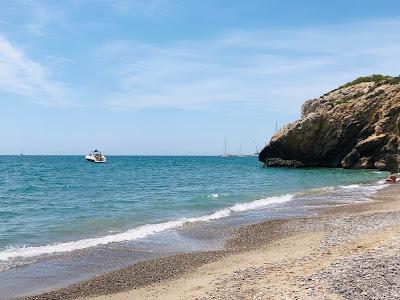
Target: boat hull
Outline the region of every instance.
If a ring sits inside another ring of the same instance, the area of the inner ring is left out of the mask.
[[[106,163],[106,158],[104,157],[103,156],[102,160],[99,160],[95,158],[92,156],[85,156],[85,159],[88,161],[95,163]]]

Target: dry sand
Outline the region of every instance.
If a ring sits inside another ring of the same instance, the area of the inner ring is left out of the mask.
[[[393,299],[400,294],[400,185],[393,185],[377,193],[372,201],[364,204],[344,205],[321,211],[318,217],[270,221],[242,227],[228,240],[224,251],[207,252],[184,254],[136,264],[124,269],[108,273],[87,281],[27,299],[139,299],[372,299]]]

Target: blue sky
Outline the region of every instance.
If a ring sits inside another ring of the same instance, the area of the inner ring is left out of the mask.
[[[106,0],[39,1],[6,0],[0,2],[0,154],[16,154],[22,151],[27,154],[84,154],[96,147],[108,154],[221,154],[226,136],[229,152],[238,152],[241,144],[242,152],[254,152],[256,143],[260,148],[273,134],[276,121],[280,126],[299,117],[301,104],[359,76],[377,73],[396,75],[400,74],[400,3],[396,1],[258,1],[182,1],[163,0],[131,1]]]

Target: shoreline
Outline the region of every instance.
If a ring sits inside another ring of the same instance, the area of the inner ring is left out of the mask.
[[[70,299],[94,297],[101,299],[126,299],[130,298],[169,299],[179,299],[185,295],[192,298],[199,297],[206,297],[210,291],[210,284],[195,289],[182,282],[189,281],[194,286],[197,282],[214,281],[223,275],[204,275],[215,265],[229,266],[234,269],[234,265],[227,263],[233,259],[242,259],[242,264],[235,265],[243,268],[249,264],[246,260],[259,254],[267,264],[280,255],[289,255],[290,251],[286,247],[280,249],[285,244],[295,243],[299,249],[307,248],[307,245],[297,245],[298,242],[311,239],[310,244],[315,244],[315,240],[321,240],[321,234],[328,228],[332,229],[330,222],[337,218],[358,218],[363,215],[386,214],[400,211],[400,204],[395,202],[400,198],[400,186],[389,186],[373,195],[373,201],[318,209],[318,216],[272,220],[262,222],[252,225],[245,225],[236,230],[232,237],[227,239],[223,250],[186,253],[133,264],[129,267],[106,273],[85,281],[35,296],[24,297],[18,299]],[[270,255],[267,259],[263,253],[273,252],[279,249],[279,255]],[[178,287],[182,290],[182,296],[173,292]],[[173,287],[168,295],[168,286]],[[300,253],[293,254],[296,258]],[[226,284],[233,280],[226,280]]]

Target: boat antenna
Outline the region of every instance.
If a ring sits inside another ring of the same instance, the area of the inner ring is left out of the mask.
[[[277,132],[278,126],[278,124],[276,120],[275,129],[275,134]]]

